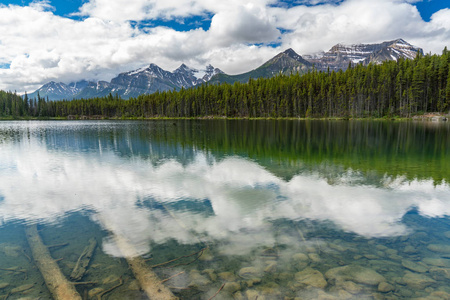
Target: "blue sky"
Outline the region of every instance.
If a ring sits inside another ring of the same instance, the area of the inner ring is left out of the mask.
[[[73,16],[70,16],[70,14],[77,12],[82,5],[88,1],[86,0],[53,0],[49,2],[55,9],[54,13],[59,16],[77,18]],[[419,10],[420,14],[425,21],[429,21],[432,14],[442,9],[450,7],[449,1],[441,0],[430,0],[428,1],[422,1],[413,3],[417,8]],[[25,0],[2,0],[0,3],[7,5],[11,4],[24,6],[28,5],[33,1]],[[304,3],[304,1],[291,1],[279,1],[279,5],[285,5],[290,7],[298,5]],[[184,26],[178,22],[170,22],[168,25],[176,28],[180,30],[192,29],[192,26]],[[334,3],[338,3],[343,1],[338,0]],[[328,1],[322,1],[318,3],[323,3]],[[312,5],[307,3],[306,3],[306,5]],[[202,18],[195,18],[200,20]]]
[[[416,3],[415,4],[415,5],[418,9],[422,17],[425,21],[429,21],[432,14],[442,9],[450,7],[450,5],[448,1],[444,0],[431,0],[429,1],[424,1]]]
[[[55,9],[54,11],[56,15],[63,16],[67,16],[72,13],[77,12],[81,6],[86,1],[80,0],[58,0],[56,1],[50,1],[50,3]],[[34,1],[16,0],[2,0],[1,3],[5,5],[13,4],[14,5],[27,6],[32,2]]]
[[[178,31],[186,31],[200,27],[206,30],[209,28],[211,18],[208,14],[205,16],[195,16],[179,19],[162,19],[144,20],[140,22],[132,22],[132,24],[142,27],[146,27],[167,26],[173,28]],[[83,20],[82,16],[73,15],[78,12],[82,5],[89,1],[83,0],[52,0],[47,2],[53,7],[51,11],[56,15],[76,20]],[[0,3],[7,5],[13,4],[14,5],[27,6],[34,1],[16,0],[2,0]]]
[[[338,43],[374,43],[402,38],[414,45],[422,47],[425,52],[440,53],[445,46],[450,46],[450,10],[448,1],[428,0],[226,0],[35,0],[2,0],[0,7],[0,90],[33,91],[50,80],[68,83],[82,79],[93,80],[109,80],[119,73],[155,63],[167,70],[173,70],[183,63],[195,68],[202,68],[209,63],[232,75],[253,69],[285,49],[292,48],[301,55],[325,51]]]
[[[54,13],[59,16],[78,19],[81,17],[71,16],[71,14],[76,13],[84,3],[89,2],[86,0],[51,0],[50,3],[54,8]],[[449,1],[437,0],[427,0],[411,3],[418,8],[421,16],[425,21],[429,21],[432,14],[442,9],[450,7]],[[176,22],[174,19],[169,22],[156,22],[152,24],[158,25],[162,24],[163,25],[172,27],[178,30],[189,30],[196,26],[196,22],[200,22],[203,29],[206,29],[209,24],[208,20],[205,20],[201,17],[196,17],[190,22]],[[303,4],[312,6],[304,1],[292,1],[288,0],[286,1],[278,1],[277,6],[286,6],[291,7]],[[0,3],[7,5],[11,4],[25,6],[34,1],[24,0],[2,0]],[[331,1],[320,1],[317,3],[325,3]],[[343,0],[337,0],[333,3],[339,3]]]

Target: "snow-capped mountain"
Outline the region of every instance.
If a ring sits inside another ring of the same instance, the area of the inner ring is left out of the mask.
[[[393,60],[395,61],[401,58],[410,59],[414,59],[417,55],[419,53],[423,54],[423,50],[408,43],[402,39],[400,39],[390,42],[385,42],[386,46],[375,52],[368,57],[363,63],[367,64],[371,62],[379,64],[387,60]]]
[[[175,75],[171,72],[164,70],[155,64],[150,64],[149,67],[119,74],[119,75],[111,80],[111,85],[115,92],[124,98],[128,98],[137,96],[141,94],[149,94],[158,91],[164,91],[182,88],[183,84],[176,84]]]
[[[122,86],[126,86],[130,88],[149,89],[149,83],[153,84],[158,83],[158,88],[153,87],[154,90],[164,90],[176,88],[178,89],[182,87],[187,88],[207,82],[210,78],[216,74],[224,73],[219,69],[215,68],[210,65],[203,70],[199,70],[191,68],[183,64],[172,72],[164,70],[154,64],[150,64],[149,67],[119,74],[117,77],[112,79],[111,84]]]
[[[419,52],[423,54],[423,50],[408,43],[402,39],[396,39],[398,40],[389,41],[377,44],[358,44],[350,45],[338,44],[332,47],[329,51],[310,55],[305,55],[304,58],[315,65],[316,68],[320,70],[337,70],[342,69],[344,70],[348,68],[349,63],[356,64],[360,63],[367,65],[372,62],[378,64],[388,60],[397,60],[400,58],[413,59]]]
[[[270,77],[274,76],[280,73],[285,74],[299,73],[306,72],[314,67],[318,70],[346,70],[351,62],[352,65],[360,63],[364,65],[371,63],[380,63],[387,60],[397,60],[400,58],[412,59],[416,56],[418,52],[423,53],[422,49],[413,46],[402,39],[385,42],[378,44],[360,44],[350,45],[338,44],[332,47],[330,51],[301,56],[297,54],[294,50],[290,49],[280,53],[256,69],[246,73],[235,75],[220,74],[211,79],[211,83],[232,83],[236,81],[243,82],[247,82],[249,78]]]
[[[184,85],[184,87],[189,86],[193,86],[207,82],[215,75],[224,73],[219,68],[215,68],[211,65],[206,66],[203,70],[192,69],[188,67],[184,64],[183,64],[173,72],[177,77],[177,82]]]
[[[150,94],[157,91],[178,90],[182,88],[188,88],[208,82],[214,75],[223,73],[221,70],[210,65],[206,66],[204,70],[199,70],[190,68],[184,64],[172,72],[164,70],[155,64],[150,64],[149,66],[120,74],[109,82],[104,81],[92,82],[83,81],[69,84],[51,82],[46,84],[28,97],[37,97],[37,92],[42,97],[48,96],[49,100],[90,98],[95,97],[103,97],[110,94],[117,95],[125,99],[132,97],[136,97],[142,94]]]
[[[42,98],[51,100],[66,99],[71,99],[80,92],[88,85],[87,81],[83,80],[83,81],[76,82],[68,84],[68,85],[62,82],[56,82],[52,81],[44,85],[40,88],[34,92],[28,95],[29,98],[37,98],[38,94]]]
[[[66,99],[85,99],[98,97],[102,97],[106,96],[110,94],[115,94],[115,90],[111,84],[110,82],[103,81],[99,81],[97,82],[89,82],[87,86],[78,93],[71,98],[63,98]]]
[[[223,71],[217,68],[215,68],[210,64],[204,69],[200,70],[194,69],[189,69],[192,71],[192,75],[202,82],[201,83],[209,82],[213,76],[224,73]]]
[[[293,49],[289,48],[268,61],[257,69],[266,69],[270,75],[274,76],[280,73],[287,75],[298,72],[301,73],[308,70],[312,65],[312,64],[296,53]]]
[[[117,93],[122,97],[126,99],[132,97],[136,97],[142,94],[150,94],[157,91],[178,90],[182,88],[189,88],[207,82],[213,75],[223,73],[220,69],[215,68],[210,65],[203,70],[199,70],[190,68],[184,64],[172,72],[164,70],[156,65],[151,63],[149,67],[119,74],[118,76],[112,79],[110,88],[113,88],[113,93]]]

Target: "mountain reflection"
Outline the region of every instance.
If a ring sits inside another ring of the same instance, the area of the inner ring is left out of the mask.
[[[422,216],[439,217],[450,215],[450,186],[444,182],[437,184],[430,180],[407,180],[401,176],[391,177],[367,178],[358,171],[337,172],[332,168],[319,168],[315,171],[300,172],[287,179],[275,175],[256,161],[237,156],[215,156],[208,152],[190,147],[191,159],[162,158],[156,163],[141,156],[137,153],[126,156],[117,154],[116,148],[99,145],[100,151],[80,151],[80,145],[69,148],[49,146],[49,137],[39,138],[33,136],[16,142],[4,142],[0,144],[0,219],[2,225],[15,220],[30,222],[56,222],[70,212],[85,210],[90,211],[92,219],[104,226],[107,219],[108,230],[126,237],[135,247],[138,255],[150,252],[150,242],[160,243],[169,239],[175,239],[181,243],[194,243],[198,237],[235,242],[227,251],[241,252],[259,244],[271,244],[274,234],[268,224],[281,219],[296,221],[305,220],[333,222],[340,229],[366,237],[398,236],[408,233],[409,228],[401,222],[405,214],[415,207]],[[102,246],[106,252],[113,255],[120,255],[112,241],[105,241]],[[186,230],[182,231],[168,211],[176,216]],[[245,240],[245,245],[237,242]],[[125,141],[120,141],[120,148]]]

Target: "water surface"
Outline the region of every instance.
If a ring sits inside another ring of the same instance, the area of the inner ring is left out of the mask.
[[[77,290],[84,299],[141,299],[145,296],[124,257],[140,256],[175,295],[183,299],[267,299],[404,299],[427,297],[441,299],[450,296],[450,127],[447,123],[315,121],[259,121],[188,120],[184,121],[98,121],[0,122],[0,297],[52,299],[36,266],[25,235],[25,228],[36,225],[40,235],[64,275],[68,278],[79,257],[93,237],[99,244]],[[127,241],[129,248],[118,247],[118,237]]]

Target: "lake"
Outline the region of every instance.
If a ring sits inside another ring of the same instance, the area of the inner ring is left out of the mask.
[[[450,299],[450,124],[429,122],[252,120],[190,120],[106,121],[0,121],[0,299],[51,299],[60,273],[76,299],[145,299],[148,294],[157,293],[162,300],[177,297],[181,299]]]

